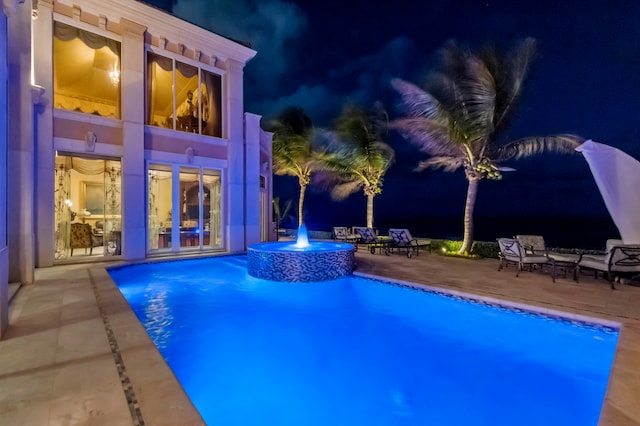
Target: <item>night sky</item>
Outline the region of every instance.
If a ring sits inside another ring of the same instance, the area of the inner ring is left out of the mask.
[[[285,107],[293,104],[304,109],[318,127],[330,126],[348,100],[366,107],[381,100],[392,118],[398,114],[398,98],[388,83],[396,76],[419,84],[433,64],[436,51],[450,38],[476,48],[490,43],[507,49],[524,36],[538,39],[538,58],[532,66],[510,134],[510,138],[571,132],[618,148],[640,159],[640,1],[552,0],[524,1],[384,1],[180,0],[147,1],[182,18],[227,37],[248,42],[259,53],[245,68],[245,110],[262,115],[265,120],[275,116]],[[536,231],[552,241],[560,223],[575,222],[577,226],[563,226],[565,232],[573,232],[577,244],[589,239],[574,234],[584,232],[577,220],[594,219],[585,226],[601,226],[600,232],[592,235],[589,245],[596,239],[618,236],[586,163],[581,155],[565,156],[546,154],[508,164],[518,170],[499,181],[481,181],[476,207],[477,234],[487,239]],[[376,198],[375,221],[379,227],[420,227],[420,234],[435,237],[461,237],[466,181],[461,170],[450,174],[432,169],[417,174],[411,170],[426,156],[392,132],[388,141],[396,150],[397,160],[387,174],[382,194]],[[306,221],[310,228],[329,228],[334,225],[363,225],[365,220],[365,196],[356,193],[346,201],[334,204],[326,194],[311,192],[306,201]],[[276,178],[274,196],[297,201],[296,179]],[[494,223],[482,230],[482,219],[499,217],[502,223],[515,222],[514,229]],[[448,228],[431,218],[448,218],[460,224],[454,228]],[[556,242],[567,243],[567,235]]]

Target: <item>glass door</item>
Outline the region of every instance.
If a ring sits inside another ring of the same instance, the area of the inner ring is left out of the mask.
[[[88,258],[95,258],[120,254],[121,194],[120,190],[121,164],[119,160],[82,157],[67,155],[57,155],[55,160],[54,229],[55,235],[54,260]]]

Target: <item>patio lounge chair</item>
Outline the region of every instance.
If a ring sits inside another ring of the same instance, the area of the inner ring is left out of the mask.
[[[601,256],[597,255],[582,255],[577,264],[577,277],[581,270],[588,269],[593,270],[597,278],[597,271],[606,272],[612,289],[615,289],[614,281],[614,277],[624,274],[640,274],[640,245],[624,245],[621,240],[607,240],[606,254]]]
[[[389,249],[390,244],[390,240],[386,241],[379,238],[378,237],[373,229],[374,228],[362,227],[355,227],[357,236],[358,234],[358,239],[357,243],[366,245],[370,252],[374,254],[377,247],[382,254],[384,252],[385,256],[390,254]]]
[[[431,240],[413,238],[408,229],[393,229],[389,229],[389,235],[392,240],[392,248],[397,248],[402,250],[406,250],[407,257],[411,258],[413,253],[419,255],[420,248],[425,248],[431,251]]]
[[[552,258],[557,261],[568,263],[575,263],[580,259],[580,255],[576,254],[552,252],[547,249],[543,236],[539,235],[516,235],[516,238],[527,255],[545,255]]]
[[[523,270],[525,266],[529,266],[531,270],[534,265],[538,265],[541,269],[545,266],[552,266],[552,281],[555,282],[555,263],[554,259],[549,257],[545,254],[528,254],[520,244],[516,238],[498,238],[498,242],[500,251],[499,256],[500,262],[498,270],[499,271],[511,264],[516,264],[518,269],[515,277],[519,277],[519,272]]]

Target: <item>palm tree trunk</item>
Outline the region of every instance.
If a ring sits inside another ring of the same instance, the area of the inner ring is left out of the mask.
[[[300,187],[300,193],[298,209],[298,217],[299,221],[298,226],[302,225],[303,221],[303,206],[306,188],[306,185],[301,184]]]
[[[479,180],[472,178],[469,181],[465,207],[464,222],[464,233],[463,242],[458,254],[464,255],[468,255],[471,250],[473,242],[473,216]]]
[[[366,218],[367,223],[367,227],[372,228],[373,228],[373,210],[374,196],[376,195],[369,194],[371,195],[367,195],[367,220]]]

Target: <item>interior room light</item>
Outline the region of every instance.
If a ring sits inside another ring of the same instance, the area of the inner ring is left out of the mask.
[[[109,72],[109,76],[111,83],[115,86],[119,85],[120,77],[120,72],[116,63],[115,65],[114,63],[114,69]]]

